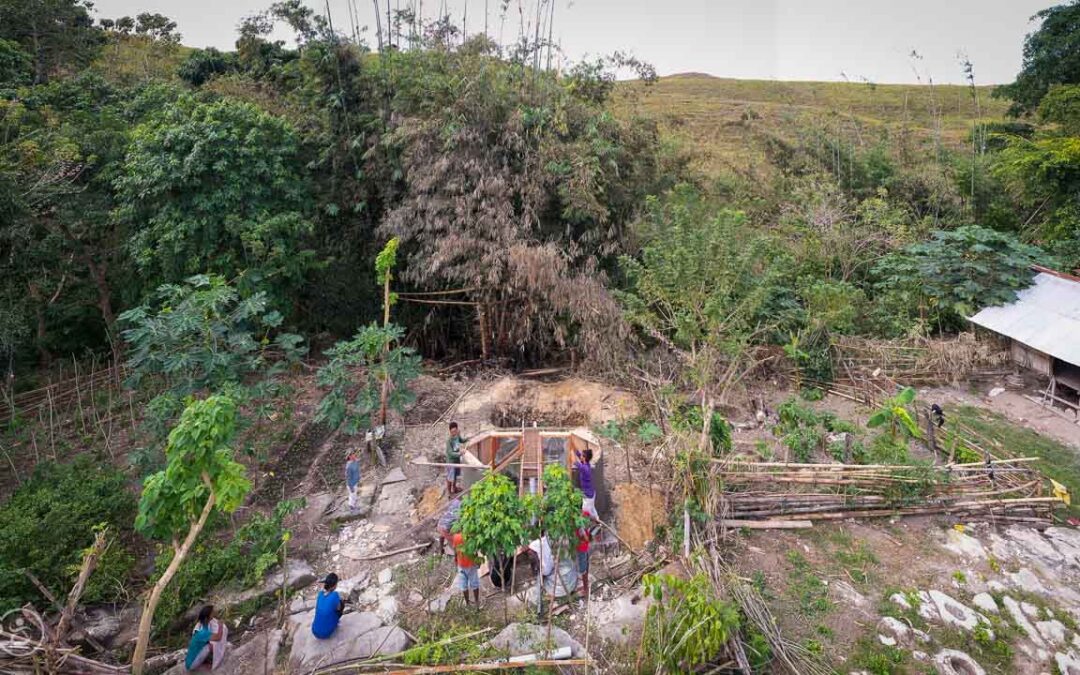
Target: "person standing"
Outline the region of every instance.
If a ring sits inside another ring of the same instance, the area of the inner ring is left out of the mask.
[[[577,547],[577,561],[578,571],[582,584],[582,597],[588,598],[589,589],[588,582],[590,547],[592,536],[591,528],[592,522],[592,518],[588,512],[583,510],[583,515],[590,519],[590,524],[584,527],[580,528],[576,531],[578,540]]]
[[[213,617],[214,608],[211,604],[201,608],[196,625],[193,630],[185,660],[185,668],[188,672],[199,670],[212,670],[217,668],[224,659],[224,654],[227,643],[227,629],[224,623]]]
[[[440,536],[440,556],[445,550],[445,543],[451,542],[453,525],[457,522],[460,516],[461,498],[456,498],[451,501],[446,510],[437,522],[437,531]]]
[[[455,560],[458,568],[457,585],[463,592],[466,605],[470,604],[468,591],[472,590],[476,606],[480,607],[479,594],[479,571],[475,562],[465,554],[463,546],[464,538],[461,533],[454,533],[451,539],[451,544],[455,551]]]
[[[350,511],[355,511],[357,507],[358,492],[358,488],[360,481],[360,464],[357,452],[353,450],[347,455],[346,472],[346,482],[349,496],[348,501]]]
[[[599,516],[595,506],[595,498],[596,494],[593,482],[591,462],[593,455],[592,449],[587,447],[583,450],[576,450],[576,456],[577,460],[574,465],[579,489],[583,494],[583,510],[590,519],[597,520]]]
[[[324,588],[318,592],[312,629],[312,634],[318,639],[326,639],[331,637],[336,630],[344,610],[344,601],[336,590],[339,578],[335,573],[329,573],[323,581]]]
[[[449,422],[449,437],[446,444],[446,460],[447,464],[461,464],[461,450],[467,440],[461,436],[458,425],[456,421]],[[460,476],[460,467],[450,465],[447,469],[446,481],[447,479],[447,495],[453,495],[461,491],[458,485],[458,479]]]

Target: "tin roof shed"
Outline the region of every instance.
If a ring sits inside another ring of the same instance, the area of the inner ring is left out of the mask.
[[[1040,268],[1040,272],[1035,277],[1032,285],[1018,293],[1017,299],[1008,305],[985,308],[969,319],[972,323],[1009,338],[1069,364],[1080,366],[1080,278]]]

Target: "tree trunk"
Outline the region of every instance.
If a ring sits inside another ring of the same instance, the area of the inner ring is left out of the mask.
[[[182,545],[176,549],[175,554],[162,576],[155,584],[147,601],[140,619],[132,665],[133,675],[142,675],[145,663],[153,617],[163,592],[177,571],[189,552],[199,534],[205,525],[215,503],[215,495],[212,490],[198,520],[190,526],[189,531]]]
[[[40,363],[43,368],[47,367],[51,364],[52,358],[52,354],[45,345],[45,341],[47,336],[47,329],[44,300],[40,289],[36,283],[30,282],[28,285],[28,293],[31,299],[34,303],[34,307],[36,328],[35,334]]]
[[[83,560],[77,580],[69,594],[54,635],[54,644],[58,647],[62,644],[78,602],[82,595],[89,578],[103,553],[107,542],[107,530],[101,530],[96,534],[94,543]]]

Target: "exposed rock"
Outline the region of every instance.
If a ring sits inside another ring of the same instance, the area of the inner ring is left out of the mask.
[[[898,644],[905,644],[909,642],[911,637],[911,628],[905,623],[893,617],[887,616],[881,618],[877,626],[879,642],[887,646],[895,646]]]
[[[358,612],[344,615],[335,633],[329,639],[319,640],[311,633],[310,626],[313,616],[313,611],[307,618],[296,630],[289,662],[291,672],[306,672],[320,663],[325,664],[354,659],[366,658],[378,654],[386,655],[400,652],[410,645],[409,637],[400,628],[383,626],[381,621],[374,613]]]
[[[871,603],[867,598],[852,586],[844,581],[836,581],[829,585],[830,591],[838,602],[849,608],[855,609],[865,615],[871,614]]]
[[[375,506],[374,513],[378,515],[398,516],[399,517],[407,515],[411,509],[414,501],[408,481],[383,486],[380,497]]]
[[[634,640],[636,633],[643,623],[650,603],[648,596],[638,597],[630,594],[626,594],[608,601],[592,599],[589,608],[593,623],[600,636],[604,639],[620,644],[626,644]]]
[[[418,604],[423,602],[423,596],[417,591],[414,590],[409,592],[408,598],[409,602],[414,604]]]
[[[930,659],[930,655],[923,651],[916,650],[912,652],[912,656],[916,661],[924,662]]]
[[[1048,621],[1039,621],[1035,623],[1035,626],[1041,636],[1054,646],[1061,645],[1066,642],[1066,627],[1059,621],[1053,619]]]
[[[133,640],[136,636],[138,620],[141,614],[141,607],[137,602],[118,611],[114,611],[104,608],[92,608],[79,615],[77,625],[70,630],[66,639],[72,643],[89,644],[90,638],[108,647],[119,647]]]
[[[1013,525],[1006,530],[1005,535],[1019,546],[1023,552],[1031,556],[1053,563],[1061,563],[1064,559],[1061,553],[1051,544],[1049,540],[1033,528]]]
[[[388,567],[389,568],[383,568],[379,573],[377,579],[379,584],[385,585],[391,583],[393,578],[393,569]]]
[[[428,603],[428,610],[433,613],[440,613],[445,611],[447,606],[454,595],[454,590],[451,588],[447,588],[441,594]]]
[[[940,615],[942,622],[969,631],[973,630],[981,623],[990,623],[977,612],[971,609],[947,595],[935,590],[930,590],[929,595]]]
[[[983,592],[975,595],[972,599],[973,604],[980,610],[987,612],[996,614],[1000,611],[994,598],[988,593]]]
[[[1066,563],[1074,567],[1080,567],[1080,532],[1074,529],[1068,528],[1050,527],[1043,533],[1047,538],[1062,555]]]
[[[545,648],[548,635],[548,627],[539,625],[524,623],[511,623],[492,639],[488,644],[497,650],[510,656],[515,656],[550,651]],[[550,632],[551,643],[550,650],[567,647],[571,648],[573,658],[583,658],[586,654],[584,647],[570,636],[567,632],[557,627],[551,627]]]
[[[975,560],[986,560],[987,554],[983,546],[978,539],[950,527],[946,534],[946,542],[943,546],[948,550],[963,558]]]
[[[1021,602],[1020,605],[1023,612],[1029,617],[1035,619],[1040,618],[1041,614],[1039,608],[1032,604],[1027,602]]]
[[[1003,603],[1014,623],[1024,631],[1035,646],[1041,648],[1045,646],[1045,642],[1039,633],[1025,615],[1020,606],[1013,598],[1006,596],[1003,599]]]
[[[1080,675],[1080,659],[1072,649],[1065,653],[1059,652],[1054,655],[1055,662],[1059,671],[1064,675]]]
[[[299,595],[293,599],[289,607],[289,613],[292,614],[309,611],[315,608],[315,597],[305,598],[303,595]]]
[[[912,609],[911,605],[907,598],[901,593],[894,593],[889,598],[893,603],[905,609]]]
[[[208,600],[208,604],[212,604],[219,609],[231,607],[257,599],[271,597],[278,593],[284,585],[286,592],[292,591],[311,585],[317,580],[312,568],[308,563],[297,559],[290,559],[284,572],[280,568],[268,577],[260,586],[240,591],[228,591],[211,596]],[[186,621],[194,621],[197,617],[201,604],[189,609],[185,615]]]
[[[346,602],[355,603],[360,594],[368,587],[370,579],[370,573],[366,568],[356,575],[347,579],[340,580],[336,589],[341,596],[346,599]]]
[[[1012,584],[1017,588],[1030,593],[1034,593],[1043,595],[1047,595],[1047,590],[1037,575],[1028,568],[1023,568],[1015,573],[1008,573],[1007,576]]]
[[[380,598],[376,612],[384,623],[393,623],[397,617],[399,609],[398,601],[391,594]]]
[[[402,482],[408,480],[401,468],[395,466],[387,475],[382,482],[383,485],[387,485]]]
[[[936,606],[929,593],[925,591],[918,591],[917,595],[919,599],[920,603],[917,609],[919,615],[924,619],[931,622],[942,621]]]
[[[945,649],[934,656],[934,663],[939,675],[985,675],[985,670],[967,654],[957,650]]]

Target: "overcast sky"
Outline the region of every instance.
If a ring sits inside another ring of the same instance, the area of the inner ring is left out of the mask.
[[[1038,11],[1056,3],[1050,0],[625,0],[556,0],[554,34],[570,60],[625,50],[655,65],[661,75],[697,71],[723,77],[793,80],[869,80],[880,83],[913,82],[930,75],[936,82],[963,82],[957,53],[965,53],[974,64],[976,79],[982,84],[1010,82],[1019,70],[1023,37],[1035,27],[1028,19]],[[269,6],[273,0],[95,0],[98,17],[114,17],[146,11],[159,12],[177,20],[186,45],[233,49],[239,19]],[[518,1],[527,9],[538,0],[511,0],[510,15],[503,24],[498,13],[501,0],[425,0],[422,5],[425,16],[432,17],[442,5],[448,7],[459,26],[466,12],[469,33],[483,31],[486,2],[490,7],[488,18],[489,33],[511,43],[518,33]],[[336,28],[348,27],[347,0],[328,0]],[[372,0],[353,0],[369,28],[368,43],[375,43]],[[394,6],[404,6],[416,0],[390,0]],[[909,57],[913,49],[923,57],[918,61]],[[324,4],[307,0],[322,11]]]

